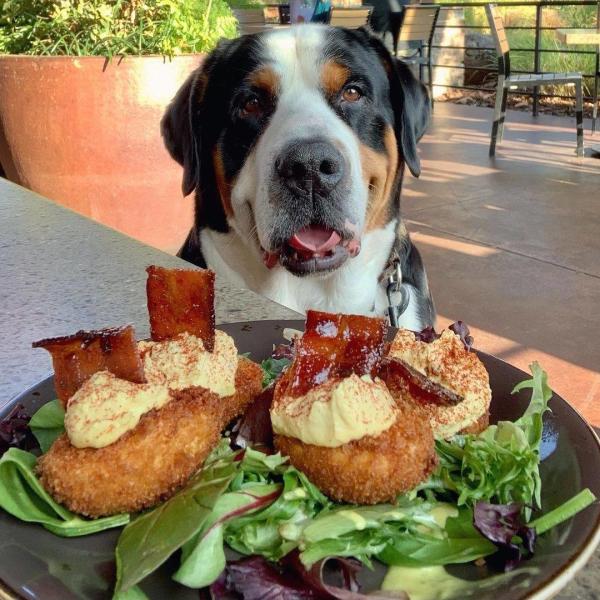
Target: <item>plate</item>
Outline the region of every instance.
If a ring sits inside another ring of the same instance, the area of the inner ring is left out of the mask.
[[[41,598],[45,600],[94,599],[110,598],[115,571],[114,549],[120,530],[106,531],[86,537],[65,539],[53,535],[39,525],[23,523],[0,510],[0,588],[0,598]],[[600,504],[596,503],[574,518],[541,537],[534,557],[508,577],[489,579],[492,574],[486,568],[469,565],[454,566],[449,569],[452,574],[465,579],[482,581],[474,597],[481,600],[549,599],[562,588],[587,561],[600,541]],[[544,513],[557,506],[585,487],[589,487],[596,496],[600,497],[600,442],[591,428],[565,400],[555,394],[550,403],[553,412],[545,416],[543,437],[541,474],[543,485]],[[478,353],[489,373],[492,391],[491,420],[516,420],[528,404],[529,395],[527,390],[513,397],[510,393],[515,384],[530,376],[493,356]],[[249,352],[252,359],[259,361],[270,355],[273,344],[282,341],[283,327],[303,329],[304,321],[258,321],[223,325],[219,327],[234,338],[240,353]],[[197,600],[199,593],[174,583],[169,576],[178,568],[176,557],[143,582],[142,588],[151,599]],[[13,400],[2,416],[16,403],[22,403],[30,414],[55,397],[52,378],[48,378]],[[363,570],[363,591],[378,589],[385,572],[382,564],[373,571]],[[465,595],[460,591],[456,597],[462,599]]]

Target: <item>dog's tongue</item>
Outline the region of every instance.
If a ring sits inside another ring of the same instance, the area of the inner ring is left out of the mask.
[[[318,226],[311,226],[301,230],[294,235],[288,242],[293,248],[302,253],[310,254],[317,253],[322,254],[327,252],[340,243],[342,237],[335,231]]]

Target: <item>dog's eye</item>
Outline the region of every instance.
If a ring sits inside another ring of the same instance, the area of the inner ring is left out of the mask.
[[[348,102],[357,102],[363,95],[361,90],[356,86],[351,85],[345,88],[342,95],[343,99]]]
[[[257,95],[253,95],[245,99],[242,108],[242,114],[245,116],[254,115],[260,112],[262,108],[260,100]]]

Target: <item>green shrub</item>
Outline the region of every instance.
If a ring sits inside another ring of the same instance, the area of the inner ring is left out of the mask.
[[[156,54],[171,57],[178,54],[210,51],[221,37],[232,38],[237,34],[237,22],[225,0],[4,0],[0,0],[0,53],[42,55],[97,55],[110,57],[120,55],[145,55]]]

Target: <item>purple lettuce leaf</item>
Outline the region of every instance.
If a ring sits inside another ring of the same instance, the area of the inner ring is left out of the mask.
[[[427,327],[419,332],[414,332],[416,340],[427,343],[431,343],[439,338],[441,334],[438,334],[433,327]]]
[[[467,325],[462,321],[458,321],[449,325],[448,329],[459,336],[466,350],[470,352],[473,342],[473,338],[470,334],[470,331]],[[427,343],[431,343],[438,339],[442,335],[437,333],[433,327],[427,327],[419,332],[414,332],[416,340]]]
[[[211,600],[304,600],[308,599],[323,600],[380,600],[392,598],[399,600],[408,600],[408,596],[401,592],[377,592],[366,594],[360,593],[357,575],[362,567],[360,562],[351,558],[328,557],[317,562],[308,571],[300,561],[298,551],[288,554],[279,564],[269,562],[261,556],[255,556],[228,563],[225,572],[210,588],[209,592]],[[336,584],[328,583],[334,580]]]
[[[39,446],[29,427],[30,416],[25,411],[23,405],[20,404],[15,406],[7,416],[0,421],[0,457],[10,448],[13,447],[28,451]]]
[[[473,343],[473,338],[470,334],[469,327],[462,321],[457,321],[449,326],[449,329],[459,336],[461,340],[467,351],[471,350]]]
[[[495,560],[500,562],[505,571],[509,571],[515,568],[521,560],[533,554],[536,538],[535,529],[528,527],[523,521],[521,516],[523,507],[522,503],[498,504],[492,504],[484,502],[476,502],[474,510],[474,526],[480,533],[498,547],[499,553],[495,556]]]
[[[236,423],[232,429],[231,439],[233,444],[237,447],[242,448],[252,447],[262,451],[273,447],[273,432],[269,410],[273,399],[274,386],[270,386],[264,390],[248,408],[245,413]]]
[[[292,342],[286,343],[282,343],[275,346],[272,352],[271,357],[274,359],[285,359],[294,360],[296,351],[294,340],[290,341]]]

